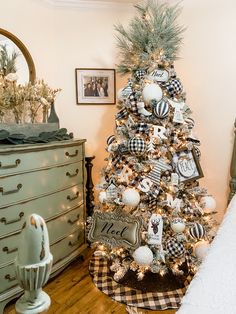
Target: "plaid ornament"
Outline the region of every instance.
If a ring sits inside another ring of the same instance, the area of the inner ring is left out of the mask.
[[[190,234],[192,238],[199,240],[200,240],[204,237],[205,233],[205,230],[203,226],[199,223],[195,223],[194,226],[189,229],[189,234]]]
[[[119,144],[118,147],[117,152],[118,150],[118,153],[122,155],[125,154],[129,153],[129,151],[128,147],[124,144]]]
[[[130,152],[134,154],[138,154],[136,155],[143,154],[145,152],[146,146],[145,142],[142,138],[138,137],[133,137],[135,138],[130,139],[128,143],[128,147]]]
[[[144,78],[145,74],[146,76],[146,71],[142,69],[138,69],[137,71],[136,69],[134,76],[137,81],[139,81]]]
[[[129,96],[128,99],[130,107],[130,111],[135,114],[138,114],[137,101],[138,101],[137,97],[136,92],[132,92]]]
[[[180,257],[184,254],[185,250],[185,249],[182,243],[178,242],[175,238],[171,238],[167,241],[166,245],[166,249],[169,254],[172,258],[178,258]]]
[[[172,97],[172,98],[179,94],[183,91],[183,88],[181,83],[180,80],[173,78],[175,79],[172,79],[167,83],[164,85],[170,97]]]

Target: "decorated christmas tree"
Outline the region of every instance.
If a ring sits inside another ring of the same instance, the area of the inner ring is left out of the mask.
[[[108,258],[110,262],[110,266],[115,281],[121,282],[130,271],[134,273],[141,286],[146,276],[164,276],[170,274],[177,277],[186,274],[194,274],[207,251],[214,235],[215,223],[213,216],[216,206],[214,198],[208,194],[206,189],[200,187],[198,180],[203,174],[200,165],[200,142],[193,133],[194,123],[181,82],[175,71],[174,62],[177,58],[184,28],[178,25],[176,21],[181,8],[151,0],[142,5],[136,5],[137,15],[131,22],[127,30],[121,25],[116,26],[118,46],[121,53],[121,60],[117,70],[122,74],[129,75],[129,80],[126,86],[118,92],[118,111],[115,117],[115,133],[107,138],[108,159],[106,165],[102,171],[99,198],[100,203],[94,215],[88,238],[97,246],[96,254]]]

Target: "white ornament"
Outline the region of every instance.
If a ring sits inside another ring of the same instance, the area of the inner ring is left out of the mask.
[[[136,189],[128,188],[122,193],[122,201],[125,205],[133,207],[135,207],[139,204],[140,200],[140,195],[139,193]]]
[[[152,263],[153,259],[153,253],[149,248],[148,246],[141,246],[134,251],[133,256],[135,262],[139,265],[144,266],[148,266]]]
[[[130,169],[126,164],[118,175],[119,181],[124,182],[126,182],[128,185],[129,181],[129,177],[132,176],[132,172],[133,173],[131,169]]]
[[[209,249],[210,245],[208,241],[202,240],[198,242],[197,242],[194,247],[194,252],[195,256],[201,260],[202,261],[205,257]]]
[[[146,192],[150,191],[151,186],[153,185],[152,181],[148,178],[146,178],[142,180],[138,186],[138,189],[145,193],[148,193]]]
[[[147,84],[144,88],[142,94],[144,101],[148,103],[149,102],[154,99],[157,101],[160,101],[162,98],[162,94],[163,96],[162,89],[158,86],[160,85],[156,84],[152,83],[153,84]]]
[[[162,240],[163,222],[162,216],[158,214],[152,214],[152,215],[149,221],[148,230],[148,243],[151,244],[157,245],[161,245]]]
[[[152,114],[152,113],[145,109],[145,105],[144,102],[139,102],[137,103],[138,113],[143,115],[146,116],[151,116]]]
[[[107,198],[107,195],[105,191],[101,191],[99,194],[98,198],[100,203],[102,203],[106,202]]]
[[[171,228],[174,232],[179,233],[183,232],[185,228],[185,224],[183,220],[180,218],[174,218],[171,222]]]
[[[156,138],[158,137],[162,139],[167,139],[166,135],[165,137],[166,128],[162,126],[160,126],[154,125],[153,128],[153,137],[157,137]]]
[[[214,211],[215,211],[216,207],[216,203],[215,199],[211,196],[205,196],[201,198],[200,203],[203,207],[203,211],[206,213],[210,213]]]

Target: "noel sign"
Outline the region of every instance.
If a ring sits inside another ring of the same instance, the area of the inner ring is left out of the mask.
[[[141,229],[141,221],[140,217],[133,217],[119,210],[112,212],[100,212],[98,211],[93,214],[92,221],[92,225],[89,232],[88,237],[89,241],[94,242],[100,242],[105,244],[113,248],[114,247],[122,246],[127,247],[131,247],[135,249],[140,246],[141,238],[140,227]]]

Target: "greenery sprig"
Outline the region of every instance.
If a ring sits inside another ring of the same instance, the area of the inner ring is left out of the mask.
[[[177,24],[177,19],[181,11],[179,4],[172,6],[166,3],[161,3],[157,0],[148,0],[142,5],[134,5],[138,12],[137,16],[130,22],[128,30],[127,30],[120,24],[115,25],[115,29],[118,33],[117,37],[117,45],[120,50],[121,61],[118,65],[118,72],[122,74],[131,73],[139,69],[144,69],[150,71],[159,65],[162,65],[168,62],[170,63],[177,59],[180,46],[182,42],[182,34],[185,28]]]

